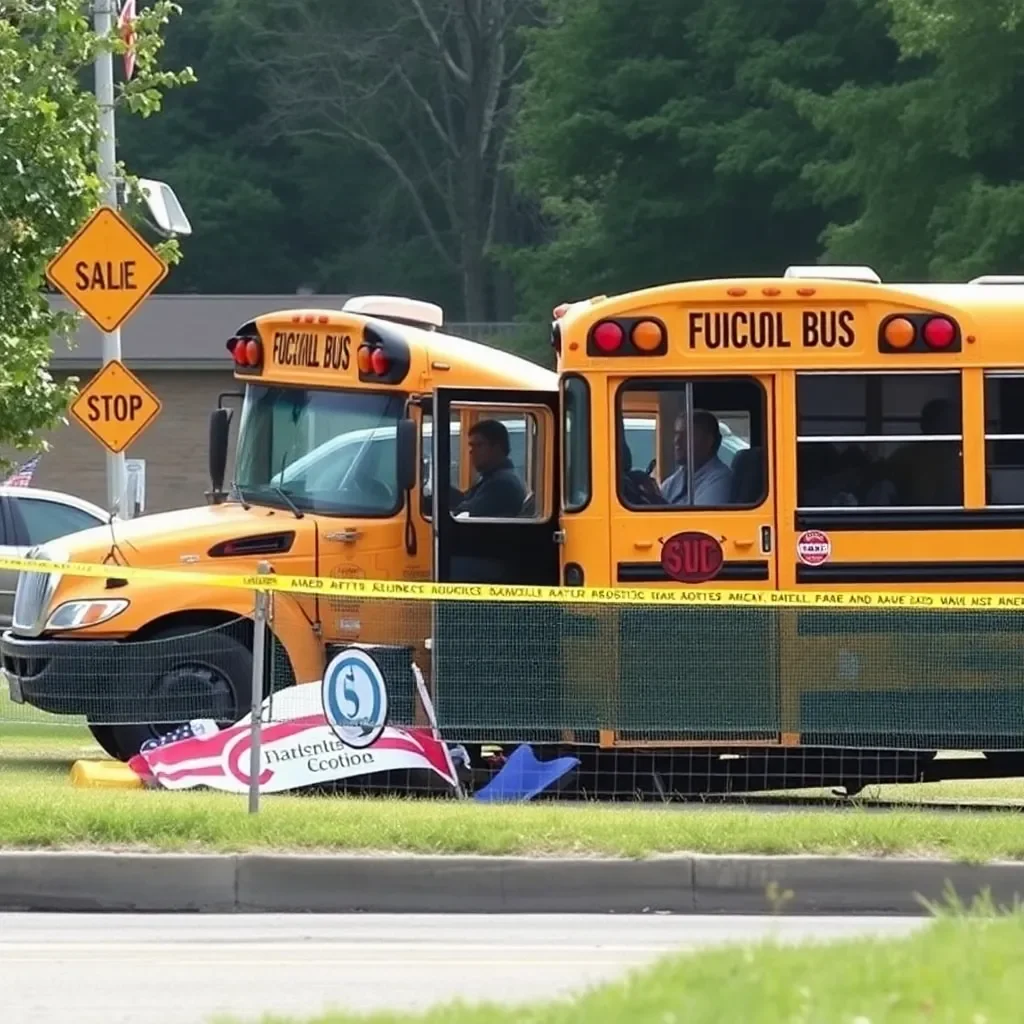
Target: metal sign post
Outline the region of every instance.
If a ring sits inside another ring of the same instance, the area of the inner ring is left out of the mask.
[[[254,625],[250,741],[249,791],[248,809],[250,814],[258,813],[260,796],[261,738],[266,629],[267,630],[269,594],[263,590],[256,590],[254,605]],[[257,569],[258,574],[264,575],[272,572],[268,562],[260,562]]]
[[[109,48],[101,45],[95,61],[95,91],[99,112],[99,135],[97,171],[104,188],[104,203],[116,211],[118,204],[116,173],[116,151],[113,54]],[[125,492],[125,452],[108,450],[106,454],[106,476],[108,509],[118,507]],[[113,0],[94,0],[94,30],[101,39],[108,39],[113,27]],[[102,335],[102,356],[104,365],[114,360],[121,361],[121,333],[119,324],[115,329]]]

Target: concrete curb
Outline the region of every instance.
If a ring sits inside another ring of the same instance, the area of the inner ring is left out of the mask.
[[[995,904],[1008,907],[1024,895],[1024,863],[1002,862],[974,865],[932,860],[808,857],[707,856],[660,856],[641,861],[592,858],[558,858],[280,855],[272,854],[212,855],[0,851],[0,911],[307,912],[440,913],[598,913],[865,914],[920,915],[926,912],[920,898],[943,904],[949,886],[966,905],[987,890]]]

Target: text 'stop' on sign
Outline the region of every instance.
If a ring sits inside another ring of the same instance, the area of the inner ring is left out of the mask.
[[[70,409],[71,415],[106,448],[113,453],[119,453],[135,440],[160,412],[161,404],[158,398],[119,361],[113,360],[105,365],[80,392]]]
[[[112,208],[103,206],[95,212],[49,264],[46,271],[48,280],[82,311],[101,331],[112,332],[122,325],[168,274],[168,266],[155,250]]]

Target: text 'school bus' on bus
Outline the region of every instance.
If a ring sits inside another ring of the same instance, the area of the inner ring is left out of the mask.
[[[280,574],[412,580],[432,577],[431,500],[432,459],[430,394],[439,383],[537,395],[557,405],[557,374],[524,359],[442,331],[442,310],[433,304],[385,295],[351,298],[341,310],[311,309],[267,313],[242,326],[227,346],[241,392],[223,396],[210,421],[211,491],[205,506],[131,519],[115,527],[81,532],[39,551],[37,556],[148,567],[194,567],[198,573],[252,574],[264,559]],[[187,644],[166,644],[165,664],[152,664],[164,645],[151,645],[144,660],[95,642],[172,638],[252,616],[252,594],[226,589],[121,580],[114,592],[100,579],[21,574],[11,630],[2,640],[3,664],[26,702],[46,711],[94,718],[93,733],[110,755],[127,759],[149,738],[173,727],[145,721],[155,696],[189,695],[180,721],[202,716],[233,723],[250,707],[252,623],[244,620],[236,636],[217,636],[208,671],[195,671]],[[430,634],[430,604],[350,601],[277,595],[273,629],[281,647],[274,685],[320,680],[330,645],[366,641],[421,645]],[[529,416],[498,411],[508,431],[515,470],[527,484],[551,461]],[[466,437],[485,406],[459,413],[449,432],[449,475],[462,490],[473,482]],[[230,398],[241,403],[230,485],[224,489],[231,423]],[[75,621],[50,616],[73,600],[83,612]],[[110,726],[117,715],[130,724]]]
[[[928,591],[985,601],[985,592],[1024,592],[1024,278],[980,278],[962,284],[883,284],[869,267],[791,267],[783,277],[687,282],[566,304],[556,309],[551,338],[559,359],[559,466],[537,497],[535,533],[505,524],[448,523],[436,570],[456,581],[489,528],[505,558],[494,578],[511,582],[621,588],[669,587],[720,590]],[[563,613],[559,655],[566,692],[590,705],[576,720],[605,722],[600,745],[743,743],[830,747],[1024,749],[1024,696],[1012,652],[1020,632],[1004,611],[951,623],[943,612],[918,619],[755,609],[612,608],[591,605]],[[449,413],[472,406],[473,391],[441,388],[434,401]],[[539,406],[510,398],[506,413],[530,415],[549,425]],[[561,505],[561,515],[549,519],[543,510]]]

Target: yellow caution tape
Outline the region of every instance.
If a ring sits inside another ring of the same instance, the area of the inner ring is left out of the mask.
[[[449,600],[478,602],[704,606],[774,606],[879,609],[889,608],[959,610],[1024,609],[1024,594],[999,593],[961,594],[938,592],[848,592],[813,590],[796,591],[708,589],[700,585],[687,587],[629,588],[582,588],[395,581],[308,576],[211,574],[199,571],[130,567],[112,563],[51,562],[33,559],[0,557],[0,570],[59,573],[64,575],[146,581],[318,596],[400,600]]]

